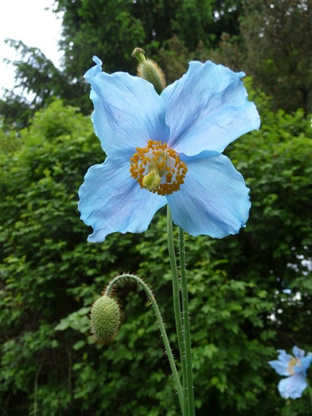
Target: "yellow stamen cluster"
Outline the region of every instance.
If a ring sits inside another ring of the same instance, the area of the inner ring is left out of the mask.
[[[300,359],[294,357],[292,358],[291,358],[288,364],[287,370],[289,373],[289,374],[293,375],[294,373],[294,368],[296,365],[301,363]]]
[[[160,141],[149,140],[147,146],[143,148],[136,147],[137,152],[130,159],[131,164],[130,169],[131,176],[136,179],[142,188],[145,188],[154,193],[161,195],[168,195],[180,189],[181,184],[183,184],[187,169],[186,163],[181,161],[179,155],[173,149],[167,148],[167,144]]]

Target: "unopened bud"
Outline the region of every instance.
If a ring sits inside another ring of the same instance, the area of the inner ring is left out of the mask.
[[[116,301],[112,298],[106,295],[104,295],[96,300],[93,305],[91,311],[91,330],[95,337],[97,342],[103,344],[107,344],[111,342],[116,334],[118,330],[120,323],[120,310],[118,305]]]
[[[138,48],[138,47],[134,49],[132,53],[132,57],[136,58],[140,63],[144,63],[146,60],[145,56],[145,52],[142,48]]]
[[[152,83],[157,93],[160,94],[165,89],[166,85],[165,77],[163,72],[161,68],[157,64],[157,63],[150,59],[146,59],[144,50],[140,48],[135,48],[133,52],[132,51],[132,56],[136,58],[139,62],[137,69],[137,75],[142,78]]]

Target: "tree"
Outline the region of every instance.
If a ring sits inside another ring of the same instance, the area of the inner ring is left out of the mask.
[[[251,0],[245,3],[243,18],[241,28],[241,34],[244,39],[246,48],[246,69],[254,78],[255,83],[268,94],[274,98],[274,108],[282,108],[288,111],[294,111],[298,108],[303,108],[306,113],[312,111],[312,58],[310,52],[312,48],[312,5],[310,0]]]
[[[27,46],[21,41],[17,41],[10,39],[6,39],[7,43],[19,53],[20,58],[14,62],[10,62],[15,68],[15,78],[16,84],[15,88],[20,92],[16,94],[14,91],[6,91],[3,99],[0,100],[0,107],[1,113],[8,128],[12,127],[17,130],[27,125],[29,118],[40,108],[48,104],[56,98],[62,98],[65,103],[78,105],[81,110],[88,112],[92,109],[87,95],[86,86],[80,82],[78,84],[67,78],[63,72],[59,69],[37,48]]]
[[[123,0],[113,1],[99,1],[82,0],[71,2],[64,0],[56,0],[56,12],[60,11],[64,12],[61,46],[65,53],[65,70],[70,77],[79,78],[83,72],[89,68],[93,53],[103,59],[104,69],[109,72],[119,70],[134,72],[135,68],[135,63],[131,57],[131,51],[138,46],[143,47],[150,53],[156,53],[161,46],[175,35],[191,50],[195,49],[200,41],[204,41],[206,45],[210,45],[213,40],[221,36],[222,31],[226,30],[230,33],[239,33],[238,16],[241,9],[241,2],[230,0],[223,1],[209,0],[178,0],[166,1],[150,0],[146,1],[142,0],[131,2]]]

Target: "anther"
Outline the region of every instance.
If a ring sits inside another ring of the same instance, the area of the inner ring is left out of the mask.
[[[141,187],[160,195],[168,195],[180,189],[180,185],[184,183],[184,178],[187,172],[187,167],[185,162],[181,162],[179,155],[173,149],[167,148],[167,144],[160,141],[149,140],[147,146],[144,148],[136,148],[137,152],[130,158],[130,173],[133,178],[137,180]]]

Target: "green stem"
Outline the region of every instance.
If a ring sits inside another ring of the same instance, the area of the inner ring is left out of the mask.
[[[34,398],[33,411],[33,415],[36,416],[37,416],[37,409],[38,411],[37,401],[38,383],[38,379],[41,371],[43,362],[43,357],[40,362],[40,364],[35,376],[34,389]]]
[[[180,287],[178,275],[174,245],[173,236],[173,231],[172,218],[170,209],[168,204],[167,209],[167,225],[168,245],[168,249],[171,269],[173,290],[173,300],[175,320],[181,361],[182,365],[183,387],[185,388],[186,375],[185,354],[185,350],[184,331],[181,310]],[[183,414],[187,416],[185,394],[184,399],[185,403],[183,408],[184,410]]]
[[[312,409],[312,387],[310,383],[308,381],[308,389],[310,401],[311,411]]]
[[[165,348],[168,358],[173,376],[177,391],[181,409],[183,409],[183,395],[182,388],[178,372],[175,363],[168,337],[166,332],[165,327],[160,310],[154,296],[152,292],[146,283],[142,279],[137,276],[130,274],[125,274],[114,277],[109,284],[106,289],[104,295],[110,296],[113,287],[118,281],[123,280],[131,279],[136,281],[144,290],[152,304],[157,320],[163,340]]]
[[[188,416],[195,416],[194,395],[193,386],[192,363],[191,345],[190,326],[188,300],[187,278],[186,275],[185,255],[184,238],[184,234],[183,230],[179,227],[179,240],[180,262],[181,284],[182,293],[183,313],[184,334],[185,340],[185,350],[186,372],[186,381]]]

